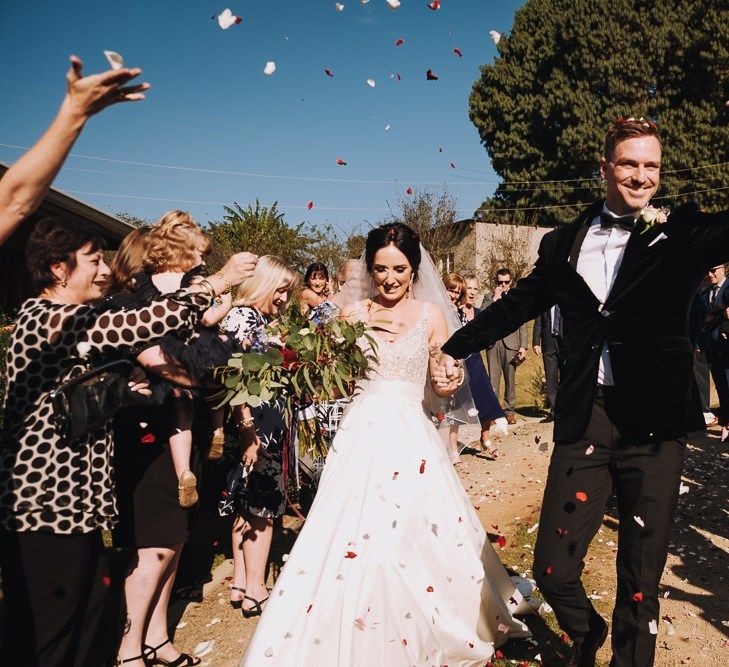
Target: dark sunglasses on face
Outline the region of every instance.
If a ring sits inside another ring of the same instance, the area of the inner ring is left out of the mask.
[[[500,280],[496,282],[500,285],[507,285],[511,283],[511,280]]]
[[[714,274],[719,270],[725,268],[722,266],[717,266],[719,267],[714,267],[709,269],[708,272]]]

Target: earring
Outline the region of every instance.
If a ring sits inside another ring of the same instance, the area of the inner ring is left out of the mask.
[[[65,288],[67,286],[67,282],[65,279],[61,281],[61,287]]]
[[[410,298],[409,297],[412,289],[414,276],[411,274],[409,282],[406,293],[406,297]]]

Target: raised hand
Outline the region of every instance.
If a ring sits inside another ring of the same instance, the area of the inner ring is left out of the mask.
[[[236,285],[252,275],[258,260],[258,256],[252,253],[246,252],[241,252],[233,255],[217,275],[221,276],[225,281],[231,285]]]

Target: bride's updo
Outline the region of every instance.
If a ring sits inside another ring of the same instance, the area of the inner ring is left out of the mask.
[[[412,268],[413,274],[413,279],[416,279],[421,260],[420,241],[418,234],[411,227],[399,222],[393,222],[376,227],[369,232],[366,240],[365,253],[365,260],[368,272],[372,274],[375,253],[382,248],[393,245],[406,256]]]

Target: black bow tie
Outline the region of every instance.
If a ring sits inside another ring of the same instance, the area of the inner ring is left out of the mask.
[[[635,227],[637,223],[636,217],[632,214],[616,217],[603,210],[600,214],[601,227],[605,229],[617,225],[628,231],[632,231]]]

